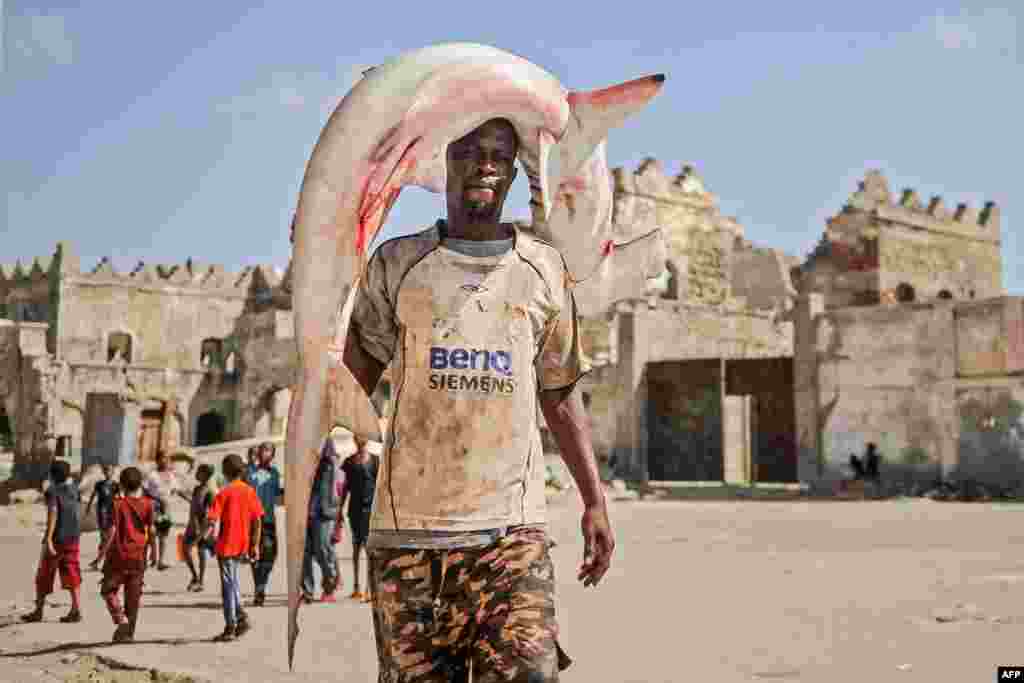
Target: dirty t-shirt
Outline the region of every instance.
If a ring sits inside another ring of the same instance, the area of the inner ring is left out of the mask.
[[[426,231],[386,242],[372,257],[356,294],[350,331],[367,352],[386,365],[391,363],[396,385],[393,414],[375,491],[369,546],[406,545],[412,536],[466,536],[522,524],[545,523],[544,462],[537,421],[538,391],[572,386],[587,370],[581,352],[575,307],[563,258],[554,248],[516,229],[511,249],[478,256],[459,253],[459,245],[442,241],[443,221]]]

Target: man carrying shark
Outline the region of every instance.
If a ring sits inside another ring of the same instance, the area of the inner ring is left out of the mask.
[[[577,383],[587,371],[581,352],[576,310],[564,261],[556,249],[500,219],[506,196],[517,174],[518,133],[509,121],[495,117],[447,147],[447,217],[424,232],[387,241],[372,255],[355,296],[343,360],[368,395],[372,393],[385,367],[394,362],[397,389],[386,454],[378,480],[368,546],[375,633],[383,682],[466,681],[471,667],[474,681],[555,681],[569,660],[557,645],[554,572],[545,525],[545,467],[536,417],[538,403],[583,498],[584,558],[577,577],[587,586],[596,586],[608,570],[615,545]]]

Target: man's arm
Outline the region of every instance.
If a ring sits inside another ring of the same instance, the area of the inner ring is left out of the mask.
[[[84,513],[84,516],[88,517],[93,502],[96,497],[96,490],[95,485],[88,500]]]
[[[50,555],[56,555],[56,550],[53,542],[57,520],[57,508],[53,505],[48,505],[47,514],[47,520],[46,531],[43,539],[43,543]]]
[[[543,414],[558,446],[563,460],[566,464],[580,492],[584,506],[582,529],[585,541],[584,561],[580,569],[578,578],[583,581],[585,586],[597,584],[608,570],[612,553],[615,545],[607,515],[606,499],[601,484],[584,407],[575,384],[569,387],[540,392],[540,401]]]

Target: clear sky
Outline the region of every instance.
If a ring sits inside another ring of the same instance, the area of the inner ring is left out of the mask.
[[[68,240],[87,269],[107,255],[122,272],[142,261],[222,263],[232,269],[264,262],[284,267],[289,257],[288,227],[307,160],[324,122],[360,70],[408,49],[455,40],[485,43],[517,53],[553,72],[569,88],[593,88],[660,71],[669,76],[663,93],[608,140],[609,163],[633,169],[648,155],[658,158],[672,175],[692,162],[727,215],[736,215],[751,241],[804,257],[868,168],[882,168],[895,192],[914,186],[924,200],[941,193],[947,206],[995,200],[1002,208],[1004,283],[1011,293],[1024,295],[1023,241],[1014,229],[1024,198],[1018,164],[1024,157],[1024,34],[1019,1],[941,7],[916,0],[805,3],[723,0],[707,3],[617,3],[530,1],[499,3],[268,2],[138,3],[36,3],[3,0],[3,72],[0,76],[0,183],[5,201],[0,233],[0,264],[51,255],[58,240]],[[390,215],[388,234],[420,230],[443,212],[440,196],[409,187]],[[522,174],[510,197],[508,217],[527,216],[527,191]]]

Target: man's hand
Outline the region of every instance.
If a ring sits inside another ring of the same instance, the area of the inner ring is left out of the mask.
[[[46,551],[49,557],[56,557],[57,553],[55,546],[53,542],[48,540],[46,543]]]
[[[599,506],[585,507],[581,522],[581,527],[585,546],[583,562],[579,570],[578,579],[583,582],[585,587],[597,585],[608,570],[615,544],[606,509],[603,505]]]
[[[331,538],[332,544],[336,545],[340,543],[342,539],[343,533],[343,529],[342,525],[336,525]]]

